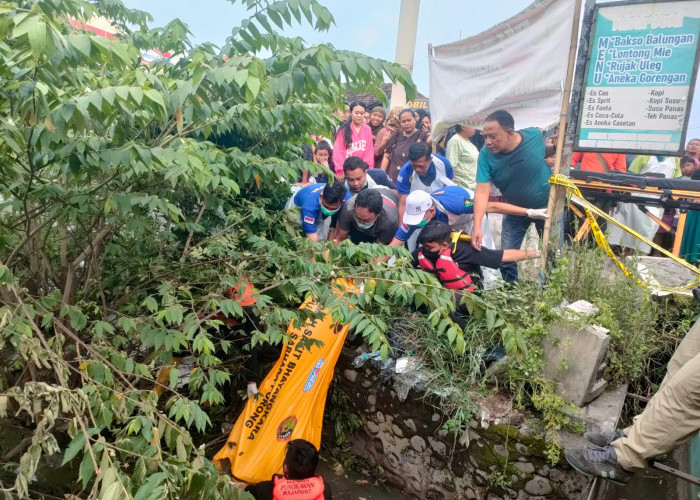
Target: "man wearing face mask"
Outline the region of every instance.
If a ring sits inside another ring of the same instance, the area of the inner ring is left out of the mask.
[[[475,250],[468,241],[459,240],[453,241],[452,231],[449,225],[438,220],[431,220],[422,230],[418,238],[420,246],[413,254],[414,260],[414,266],[431,273],[447,288],[452,290],[472,292],[480,285],[482,276],[480,267],[497,268],[503,263],[516,262],[539,257],[539,250],[495,250],[483,248],[479,251]]]
[[[398,223],[397,197],[392,191],[385,189],[364,189],[347,201],[342,207],[338,216],[337,228],[333,242],[336,246],[342,241],[350,237],[351,241],[356,244],[363,242],[388,244],[392,241]]]
[[[401,224],[396,232],[391,245],[403,245],[412,235],[415,231],[423,227],[431,220],[438,220],[449,224],[452,229],[470,231],[473,218],[473,192],[460,186],[447,186],[429,194],[424,191],[415,191],[409,194],[406,199],[405,212]],[[486,211],[490,213],[496,213],[526,216],[536,219],[543,219],[547,217],[546,209],[528,209],[507,203],[495,202],[489,202]],[[490,235],[486,234],[484,240],[491,240]],[[488,232],[488,225],[484,223],[484,230]],[[489,248],[493,245],[485,245]]]
[[[362,189],[381,187],[385,187],[395,191],[396,187],[383,170],[374,168],[368,170],[368,165],[360,157],[351,156],[344,161],[343,168],[345,176],[345,186],[352,195],[359,193]]]
[[[345,187],[342,183],[336,182],[332,184],[312,184],[301,189],[294,196],[293,200],[295,205],[301,207],[301,222],[304,233],[313,242],[327,237],[333,216],[338,212],[342,204],[349,196]]]

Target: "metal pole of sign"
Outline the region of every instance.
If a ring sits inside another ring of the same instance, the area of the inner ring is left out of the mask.
[[[599,495],[600,490],[600,486],[602,481],[603,480],[598,477],[594,477],[587,498],[587,500],[597,500]]]
[[[588,55],[588,46],[590,41],[592,22],[595,0],[586,0],[583,21],[579,35],[579,29],[582,0],[576,0],[572,22],[570,50],[558,132],[554,169],[553,173],[558,174],[563,169],[567,174],[571,156],[571,145],[573,141],[573,127],[577,123],[579,108],[579,99],[585,71],[585,61]],[[546,272],[547,252],[553,219],[559,221],[565,206],[563,202],[565,195],[565,190],[558,186],[551,186],[547,210],[549,216],[545,223],[540,265],[542,273]],[[565,137],[567,149],[566,154],[563,155]],[[578,57],[576,50],[578,45]]]
[[[665,472],[679,479],[690,483],[697,486],[700,486],[700,478],[679,470],[673,468],[661,463],[656,461],[651,461],[651,467]]]

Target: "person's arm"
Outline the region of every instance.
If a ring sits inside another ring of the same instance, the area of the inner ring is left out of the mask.
[[[318,221],[320,214],[311,210],[307,208],[302,207],[301,214],[301,220],[302,228],[305,234],[310,240],[314,241],[318,241],[317,229]]]
[[[461,163],[460,155],[460,151],[457,145],[457,141],[453,141],[452,138],[447,142],[446,147],[445,156],[452,165],[460,165]]]
[[[400,132],[396,131],[386,145],[384,155],[381,163],[380,168],[386,172],[388,171],[388,168],[391,162],[391,156],[393,152],[396,142],[396,138]]]
[[[364,129],[365,129],[364,135],[366,140],[366,144],[365,149],[363,153],[363,160],[368,164],[369,168],[374,168],[374,149],[373,138],[371,130],[369,126],[365,125]]]
[[[405,244],[405,243],[411,236],[416,229],[403,223],[400,223],[398,228],[393,239],[390,244],[390,246],[400,246]]]
[[[346,148],[341,127],[341,130],[338,134],[335,141],[333,149],[333,161],[336,174],[343,174],[343,165],[346,158]]]
[[[530,259],[538,258],[540,254],[539,250],[533,249],[524,250],[516,249],[507,249],[503,251],[502,263],[510,263]]]
[[[517,262],[522,260],[535,258],[539,256],[539,250],[509,250],[491,249],[484,247],[479,252],[461,245],[469,245],[465,242],[459,240],[457,249],[452,256],[459,267],[464,271],[469,271],[474,266],[478,266],[495,269],[499,267],[504,263]]]
[[[337,247],[339,243],[347,238],[349,234],[351,221],[350,220],[351,216],[349,212],[346,204],[343,205],[338,214],[335,233],[332,239],[333,244]]]
[[[392,136],[392,131],[389,127],[385,127],[379,131],[374,147],[376,156],[383,156],[387,145],[389,141]]]
[[[481,250],[482,246],[483,235],[481,226],[482,220],[487,210],[490,191],[490,182],[477,182],[474,200],[473,211],[473,227],[471,237],[471,245],[477,250]]]
[[[405,210],[406,201],[407,195],[405,194],[401,194],[400,192],[399,196],[398,215],[398,220],[403,222],[403,218]],[[401,222],[398,223],[401,225]]]
[[[391,180],[386,173],[382,170],[376,168],[372,170],[368,170],[367,175],[369,175],[378,185],[388,187],[396,192],[396,185]]]
[[[245,491],[251,494],[257,500],[272,499],[273,489],[273,484],[271,480],[269,481],[265,481],[252,485],[248,485],[245,489]]]
[[[324,500],[332,500],[332,492],[330,484],[324,479],[323,478],[324,490]]]
[[[443,157],[445,166],[445,172],[447,176],[450,180],[454,180],[454,170],[452,165],[450,161],[445,157]]]
[[[512,215],[525,216],[535,219],[545,219],[549,217],[546,212],[546,208],[540,209],[529,209],[508,203],[498,202],[488,202],[486,212],[489,213],[496,213]]]
[[[380,165],[381,170],[387,172],[389,164],[390,164],[390,156],[389,154],[385,152]]]
[[[336,228],[335,236],[334,236],[333,240],[332,240],[335,247],[336,247],[340,244],[339,243],[343,241],[347,238],[349,234],[349,230],[345,230],[338,228]]]

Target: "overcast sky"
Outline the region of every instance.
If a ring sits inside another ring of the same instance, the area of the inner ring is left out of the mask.
[[[413,75],[419,91],[428,96],[428,44],[439,45],[456,41],[481,32],[512,16],[530,4],[532,0],[423,0],[420,7]],[[327,33],[316,33],[305,24],[288,31],[288,35],[301,36],[308,44],[329,43],[340,49],[352,50],[393,62],[395,56],[400,0],[324,0],[323,4],[329,8],[334,16],[336,24]],[[178,17],[189,26],[193,43],[211,42],[221,47],[232,30],[246,15],[246,9],[237,2],[233,5],[226,0],[123,0],[127,6],[147,11],[154,17],[154,26],[161,26]],[[688,131],[688,137],[700,137],[700,87],[696,91]]]

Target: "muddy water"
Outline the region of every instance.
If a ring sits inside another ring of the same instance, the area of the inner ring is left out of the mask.
[[[337,472],[330,467],[329,464],[322,460],[319,464],[317,471],[331,486],[334,500],[413,500],[413,497],[406,496],[397,491],[392,490],[385,486],[372,484],[363,476],[359,473],[350,471]]]

